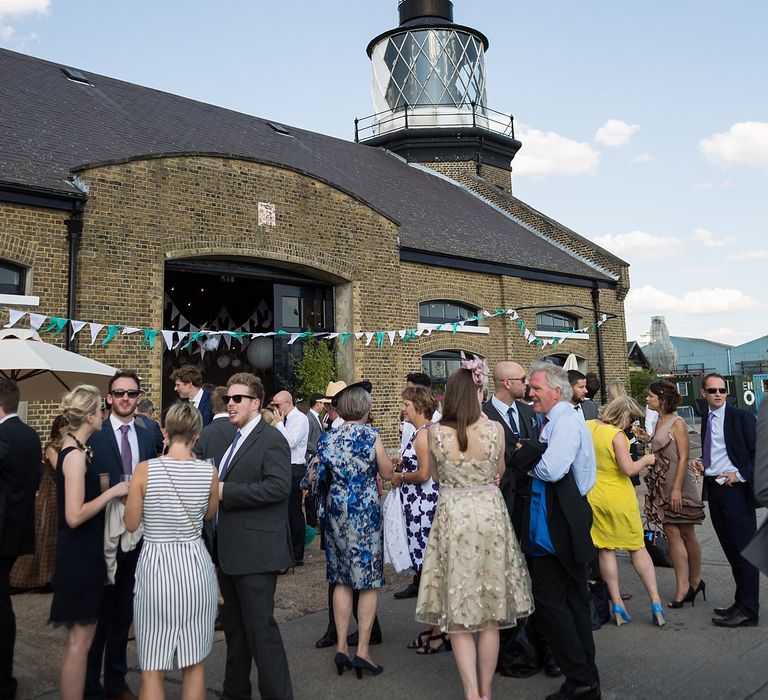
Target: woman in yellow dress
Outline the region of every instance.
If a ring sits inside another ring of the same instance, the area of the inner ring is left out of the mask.
[[[620,591],[615,549],[626,549],[630,554],[632,563],[650,598],[652,622],[660,626],[666,624],[658,591],[654,565],[644,545],[644,537],[637,499],[630,478],[655,461],[654,454],[646,455],[636,461],[631,460],[628,440],[623,431],[644,414],[632,397],[622,396],[613,400],[601,410],[599,419],[586,421],[592,434],[597,464],[596,483],[587,496],[593,511],[592,539],[599,552],[600,572],[607,585],[613,606],[612,610],[617,626],[632,621],[624,607]]]

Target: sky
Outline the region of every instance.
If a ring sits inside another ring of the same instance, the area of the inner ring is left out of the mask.
[[[491,43],[487,54],[488,106],[515,117],[516,137],[524,144],[513,162],[513,194],[629,262],[632,288],[625,302],[628,339],[638,339],[649,329],[651,316],[664,315],[671,335],[703,338],[736,345],[768,334],[768,237],[768,101],[765,29],[768,24],[768,4],[751,0],[649,0],[642,2],[591,0],[454,0],[455,21],[483,32]],[[349,139],[354,136],[354,118],[372,115],[371,64],[364,50],[371,38],[397,25],[397,0],[267,2],[263,0],[178,1],[0,0],[0,46],[5,48],[311,130]]]

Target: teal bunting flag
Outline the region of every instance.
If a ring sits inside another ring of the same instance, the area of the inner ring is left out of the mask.
[[[100,345],[105,346],[115,337],[122,326],[118,325],[109,325],[107,328],[107,334]]]
[[[49,318],[50,322],[47,328],[45,328],[43,332],[49,332],[53,331],[55,335],[61,333],[63,329],[66,325],[69,319],[52,316]]]
[[[150,350],[154,348],[156,337],[160,331],[151,329],[143,329],[143,335],[142,346],[147,346]]]
[[[382,347],[384,340],[385,336],[385,332],[383,331],[379,331],[377,332],[376,333],[376,339],[377,347]]]

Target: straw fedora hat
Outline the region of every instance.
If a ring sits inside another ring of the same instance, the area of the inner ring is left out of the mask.
[[[329,403],[334,396],[342,390],[346,388],[347,384],[342,379],[337,381],[331,381],[327,386],[325,393],[325,398],[322,400],[326,403]]]

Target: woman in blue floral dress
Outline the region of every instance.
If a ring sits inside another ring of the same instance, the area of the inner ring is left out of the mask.
[[[401,488],[409,551],[416,584],[420,581],[422,567],[438,498],[438,486],[431,477],[429,454],[428,429],[437,404],[430,390],[423,386],[409,386],[402,392],[404,419],[416,429],[402,452],[402,471],[395,473],[392,484]],[[422,631],[408,646],[419,654],[429,654],[443,650],[450,650],[450,643],[438,626],[430,626]]]
[[[339,675],[347,668],[354,668],[359,678],[365,669],[375,676],[384,669],[372,662],[369,649],[369,640],[377,605],[378,590],[383,584],[383,538],[381,509],[376,477],[378,472],[384,480],[392,477],[393,467],[377,431],[365,424],[371,411],[370,383],[361,383],[348,387],[334,397],[337,402],[336,411],[346,421],[343,425],[322,435],[318,442],[318,482],[328,484],[328,490],[324,505],[324,524],[328,581],[335,584],[333,600],[337,645],[335,661]],[[359,591],[358,616],[359,641],[354,659],[350,661],[347,648],[347,636],[353,601],[353,590]]]

